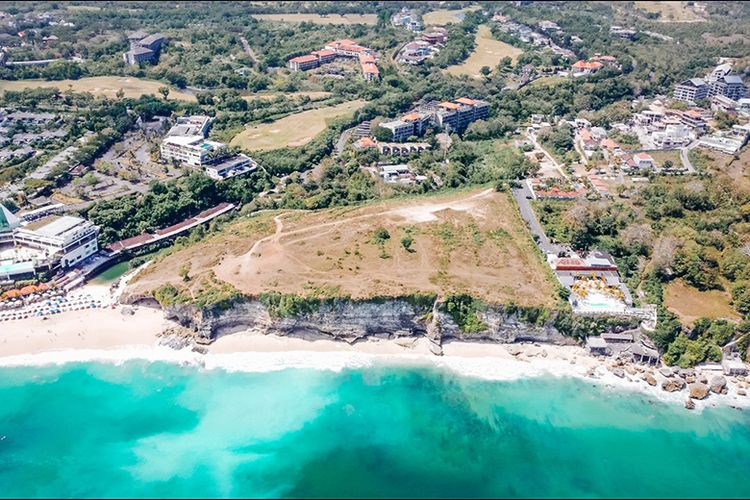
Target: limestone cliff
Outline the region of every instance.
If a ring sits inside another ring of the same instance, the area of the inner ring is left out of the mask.
[[[212,308],[200,310],[188,305],[173,306],[165,309],[166,316],[193,330],[199,343],[210,343],[219,336],[245,330],[253,330],[260,333],[284,336],[303,336],[307,338],[328,338],[353,343],[367,337],[375,337],[393,339],[408,337],[425,337],[430,340],[433,353],[441,354],[440,344],[445,340],[457,340],[481,342],[510,343],[520,341],[534,341],[561,344],[575,343],[574,339],[565,336],[555,328],[553,318],[538,324],[531,324],[522,320],[514,313],[507,313],[502,306],[489,307],[477,314],[488,327],[482,332],[466,333],[456,324],[451,315],[441,311],[437,300],[431,308],[415,304],[405,299],[396,298],[384,300],[333,300],[322,303],[312,310],[299,314],[275,317],[259,299],[249,298],[226,309]]]

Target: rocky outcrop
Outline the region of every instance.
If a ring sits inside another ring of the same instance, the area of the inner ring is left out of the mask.
[[[642,378],[647,384],[651,386],[655,386],[657,385],[657,381],[653,374],[649,373],[645,373],[642,377]]]
[[[694,401],[690,398],[688,398],[683,406],[687,409],[691,410],[695,409],[696,406]]]
[[[700,382],[696,382],[689,385],[689,390],[690,398],[695,399],[701,400],[706,398],[709,394],[709,388],[707,385]]]
[[[684,380],[680,378],[666,378],[662,383],[662,390],[669,392],[674,392],[679,391],[685,388],[686,384]]]
[[[727,384],[725,377],[718,375],[720,376],[715,376],[710,379],[710,390],[717,394],[725,393]]]
[[[501,343],[528,341],[558,344],[576,344],[575,340],[565,336],[556,329],[552,319],[536,324],[525,322],[516,315],[508,313],[500,306],[487,308],[477,314],[487,328],[479,332],[464,332],[448,313],[441,311],[437,300],[432,306],[413,303],[407,299],[394,298],[390,299],[360,300],[337,299],[323,302],[295,315],[273,316],[260,299],[247,299],[234,304],[229,309],[209,308],[201,310],[189,305],[174,306],[164,309],[167,317],[194,331],[198,343],[208,344],[220,336],[240,331],[253,330],[259,333],[283,336],[297,336],[311,339],[325,338],[354,343],[366,338],[409,339],[426,338],[431,351],[437,355],[442,354],[441,343],[446,340]]]

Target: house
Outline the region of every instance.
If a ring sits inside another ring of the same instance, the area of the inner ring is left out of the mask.
[[[614,25],[610,27],[609,32],[612,35],[617,36],[621,38],[630,40],[634,39],[637,33],[636,29],[629,28],[625,28],[618,26]]]
[[[663,131],[657,131],[652,134],[652,140],[657,147],[666,149],[683,146],[689,143],[691,139],[689,128],[686,125],[677,123],[679,124],[668,124]]]
[[[716,111],[731,112],[735,111],[738,107],[738,101],[732,99],[728,97],[721,95],[716,95],[711,98],[711,110]]]
[[[701,137],[698,143],[699,146],[718,151],[725,154],[733,155],[739,152],[739,150],[746,144],[746,138],[740,138],[717,134]]]
[[[679,121],[681,123],[691,128],[698,129],[703,129],[707,128],[707,124],[704,115],[699,111],[695,109],[692,109],[681,112],[674,113]]]
[[[644,152],[640,152],[633,155],[633,159],[637,169],[655,168],[655,164],[654,160],[649,154]]]
[[[592,74],[594,73],[603,67],[603,63],[596,61],[587,61],[579,60],[571,66],[571,71],[573,76],[580,76]]]
[[[551,21],[543,20],[544,21],[539,21],[538,24],[539,28],[543,31],[551,31],[556,32],[561,31],[561,30],[560,26],[556,23]]]
[[[608,152],[608,154],[618,154],[622,151],[620,145],[613,140],[609,138],[604,138],[600,144],[601,148]]]
[[[428,32],[422,34],[420,39],[432,45],[443,44],[447,42],[448,38],[448,34],[445,28],[438,27],[434,27]]]
[[[709,94],[709,87],[703,79],[699,78],[692,78],[677,85],[674,91],[673,98],[680,101],[689,102],[693,103],[699,100],[707,98]]]

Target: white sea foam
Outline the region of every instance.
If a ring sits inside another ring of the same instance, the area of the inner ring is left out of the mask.
[[[619,393],[623,391],[637,392],[668,403],[683,404],[687,397],[686,391],[668,393],[658,386],[653,387],[640,380],[617,377],[602,365],[597,366],[592,377],[587,374],[588,369],[582,364],[572,364],[568,361],[538,358],[527,361],[494,357],[437,356],[418,354],[378,354],[344,351],[319,352],[315,351],[247,352],[220,354],[198,354],[189,349],[177,350],[162,346],[132,346],[125,348],[98,350],[63,350],[18,356],[0,357],[0,367],[40,366],[82,362],[95,362],[119,365],[131,360],[141,360],[151,362],[166,362],[209,370],[221,369],[230,372],[269,372],[290,369],[309,369],[339,372],[349,369],[359,369],[377,366],[398,366],[435,368],[448,370],[460,376],[497,381],[508,381],[544,376],[549,377],[582,379]],[[712,394],[708,400],[694,402],[698,411],[706,407],[727,406],[750,407],[750,397],[739,397],[735,394],[723,395]]]

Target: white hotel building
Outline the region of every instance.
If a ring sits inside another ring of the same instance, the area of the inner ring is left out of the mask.
[[[22,275],[42,269],[68,268],[77,264],[98,251],[98,241],[99,227],[86,220],[71,216],[49,216],[24,225],[4,208],[0,206],[0,281],[19,279]]]
[[[172,136],[165,138],[160,147],[161,158],[166,161],[173,161],[195,167],[199,167],[204,165],[208,156],[211,152],[225,148],[224,144],[206,139],[202,136],[198,135],[192,136]]]

